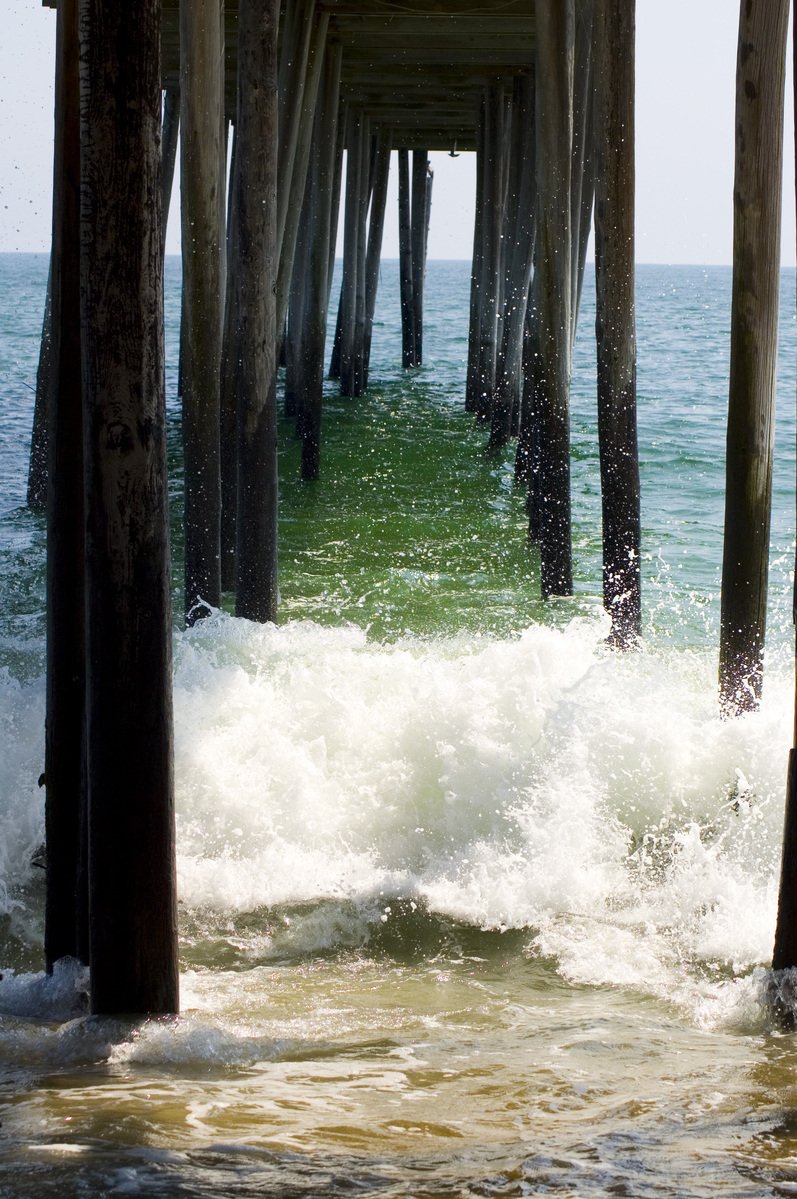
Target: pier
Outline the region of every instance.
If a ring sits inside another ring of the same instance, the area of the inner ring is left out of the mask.
[[[538,548],[543,597],[572,594],[569,399],[572,352],[590,236],[594,228],[597,310],[596,339],[603,531],[603,596],[614,648],[632,649],[641,634],[640,489],[636,434],[636,353],[634,319],[634,0],[482,0],[409,0],[237,0],[145,0],[109,15],[101,0],[59,0],[52,276],[41,364],[43,402],[36,440],[36,463],[47,462],[50,628],[47,750],[49,966],[66,954],[90,960],[93,1010],[171,1012],[178,1008],[171,761],[169,551],[166,521],[162,301],[164,236],[179,123],[183,284],[180,380],[185,475],[185,620],[192,624],[228,597],[239,617],[264,622],[278,619],[276,384],[280,361],[285,363],[285,402],[302,442],[301,471],[308,485],[323,485],[323,382],[327,368],[346,397],[366,393],[388,174],[393,161],[399,171],[403,367],[433,363],[435,349],[423,337],[423,289],[433,189],[430,150],[478,155],[467,376],[462,417],[484,426],[486,453],[501,453],[517,438],[517,482],[528,489],[529,538]],[[737,332],[736,427],[765,422],[771,401],[771,314],[747,303],[755,245],[738,235]],[[742,17],[739,105],[751,108],[747,143],[782,111],[786,0],[778,0],[775,24]],[[723,696],[729,710],[761,674],[763,589],[752,618],[728,609],[734,647],[723,659]],[[743,139],[737,154],[737,193],[754,209],[781,168],[765,148],[772,175],[759,180]],[[769,496],[762,485],[746,544],[763,545]],[[330,294],[338,222],[344,230],[341,295]],[[737,356],[766,329],[765,360],[760,369]],[[724,595],[751,568],[731,555]],[[769,246],[780,213],[773,206],[756,232]],[[765,481],[771,448],[765,437],[755,469]],[[338,312],[334,345],[325,339],[330,310]],[[775,251],[760,267],[769,283],[778,261]]]

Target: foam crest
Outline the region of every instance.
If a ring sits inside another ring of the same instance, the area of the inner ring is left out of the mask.
[[[386,929],[414,928],[408,917],[490,930],[527,929],[529,953],[553,959],[564,977],[578,984],[636,987],[682,1003],[702,1021],[737,1019],[742,982],[769,959],[774,925],[792,685],[786,658],[770,669],[761,711],[731,722],[717,716],[715,654],[648,647],[624,656],[605,647],[606,618],[590,613],[562,629],[533,625],[512,640],[465,637],[374,643],[356,627],[329,629],[304,620],[279,627],[254,625],[219,613],[176,637],[175,694],[179,889],[189,952],[214,961],[204,939],[252,961],[368,945]],[[42,832],[42,802],[33,782],[41,753],[44,686],[4,680],[1,704],[11,752],[3,761],[0,914],[21,906]]]
[[[529,927],[533,952],[556,958],[565,977],[581,983],[634,986],[672,996],[675,975],[692,962],[717,982],[766,960],[771,951],[791,686],[787,676],[772,676],[761,712],[736,721],[721,721],[717,713],[714,654],[644,650],[622,657],[606,650],[604,620],[585,616],[561,631],[536,625],[514,640],[403,640],[394,645],[371,644],[358,629],[328,630],[308,622],[260,629],[220,615],[181,636],[176,660],[181,894],[187,906],[230,913],[331,900],[330,930],[346,902],[362,914],[361,940],[367,939],[375,905],[393,896],[412,898],[440,917],[488,928]],[[305,926],[308,952],[324,942],[317,909],[292,923],[293,948],[300,949]],[[694,986],[685,1002],[703,1002]],[[358,939],[349,926],[344,942]]]

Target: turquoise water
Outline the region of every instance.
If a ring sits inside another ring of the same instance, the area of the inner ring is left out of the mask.
[[[773,931],[785,767],[792,717],[791,579],[794,531],[795,276],[784,273],[767,671],[762,711],[729,723],[718,720],[716,690],[730,269],[638,268],[640,451],[643,488],[644,643],[624,658],[607,651],[600,601],[600,540],[591,292],[585,293],[573,377],[574,597],[543,604],[511,463],[484,456],[485,435],[463,413],[468,275],[465,263],[429,264],[425,367],[401,372],[396,263],[384,263],[369,395],[349,402],[328,387],[321,482],[301,484],[291,426],[281,428],[281,624],[255,627],[222,611],[188,632],[175,628],[175,698],[182,1018],[132,1028],[84,1016],[85,977],[67,964],[49,981],[40,972],[42,873],[31,864],[42,837],[43,676],[43,534],[41,518],[24,510],[28,442],[47,262],[40,256],[0,256],[0,1014],[0,1196],[62,1194],[343,1196],[758,1196],[793,1193],[797,1182],[797,1056],[793,1038],[772,1029],[763,1000]],[[168,389],[175,598],[179,613],[179,414],[174,404],[179,279],[172,261],[167,274]]]

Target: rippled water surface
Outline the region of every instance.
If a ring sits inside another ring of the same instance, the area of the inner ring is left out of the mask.
[[[715,698],[730,270],[641,266],[638,281],[640,447],[643,493],[645,638],[640,652],[621,658],[607,651],[600,601],[600,540],[591,297],[585,295],[573,379],[574,598],[543,604],[510,461],[484,457],[484,435],[462,414],[468,282],[465,263],[430,263],[424,368],[401,372],[394,263],[384,263],[370,394],[352,402],[328,392],[321,482],[304,486],[289,422],[281,432],[281,625],[257,627],[220,612],[190,631],[175,630],[175,695],[182,1016],[135,1026],[85,1016],[85,975],[65,962],[50,980],[41,973],[42,871],[34,865],[42,838],[43,670],[43,532],[40,518],[24,510],[27,452],[47,262],[38,256],[0,256],[0,1170],[0,1195],[528,1196],[756,1196],[797,1194],[797,1055],[794,1038],[772,1026],[768,1003],[785,767],[792,717],[791,575],[794,531],[794,271],[784,275],[766,693],[760,713],[721,723]],[[171,262],[166,286],[176,612],[179,608],[179,414],[173,402],[179,279]]]

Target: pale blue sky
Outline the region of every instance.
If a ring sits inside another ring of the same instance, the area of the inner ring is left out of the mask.
[[[637,0],[637,257],[639,262],[726,263],[731,260],[734,84],[738,14],[737,0]],[[3,0],[3,46],[0,63],[0,251],[47,250],[49,241],[52,137],[52,87],[55,14],[35,0]],[[436,154],[430,257],[469,257],[472,239],[473,160],[469,154],[453,159]],[[791,140],[791,79],[787,83],[787,138],[783,262],[794,263],[795,232]],[[397,255],[396,221],[388,219],[384,251],[386,258]],[[177,220],[170,223],[169,251],[177,251]]]

